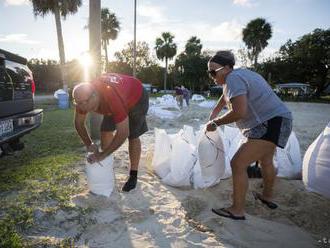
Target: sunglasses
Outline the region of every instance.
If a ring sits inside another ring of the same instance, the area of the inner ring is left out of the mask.
[[[73,99],[73,105],[76,106],[80,105],[81,106],[88,104],[88,102],[89,102],[91,98],[95,96],[95,93],[92,93],[86,100],[76,101],[76,99]]]
[[[218,71],[222,70],[224,67],[219,67],[221,68],[218,68],[214,70],[207,70],[208,74],[212,77],[215,78]]]

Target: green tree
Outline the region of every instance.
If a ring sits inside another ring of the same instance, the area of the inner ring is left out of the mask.
[[[162,83],[163,73],[162,67],[156,64],[155,64],[150,65],[150,66],[142,68],[137,75],[137,76],[142,82],[149,83],[160,88]]]
[[[246,68],[250,67],[250,63],[247,49],[245,48],[241,48],[237,50],[237,56],[239,63],[240,61],[241,66]]]
[[[261,51],[268,45],[268,41],[272,36],[272,28],[271,24],[267,23],[265,19],[261,18],[256,18],[248,23],[246,27],[244,28],[242,32],[243,36],[243,40],[246,45],[248,49],[248,51],[249,57],[253,63],[255,68],[256,68],[258,60],[258,57]]]
[[[190,56],[199,56],[201,53],[202,47],[203,47],[200,40],[196,36],[192,36],[187,42],[185,46],[185,53]]]
[[[65,61],[65,52],[63,38],[61,22],[61,17],[65,18],[69,14],[73,14],[77,12],[79,7],[81,6],[82,2],[81,0],[31,0],[33,7],[33,12],[35,17],[39,16],[43,17],[50,13],[54,14],[56,26],[58,42],[59,53],[60,59],[63,88],[67,90],[67,84],[65,76],[65,71],[64,67]]]
[[[193,36],[187,42],[185,46],[185,51],[178,55],[175,64],[176,80],[180,81],[180,83],[193,90],[197,89],[200,91],[206,89],[210,81],[206,72],[207,70],[207,63],[210,57],[206,53],[202,53],[202,46],[201,41],[197,37]]]
[[[143,42],[137,42],[136,47],[136,66],[137,74],[144,68],[154,64],[156,60],[152,58],[148,44],[146,42],[142,41]],[[116,58],[118,62],[125,63],[131,67],[129,68],[133,68],[133,40],[126,45],[124,49],[119,52],[115,52],[115,58]]]
[[[173,44],[174,36],[169,32],[163,32],[160,37],[156,39],[155,46],[156,54],[158,59],[163,60],[165,59],[165,63],[164,80],[164,90],[166,90],[167,72],[168,64],[168,60],[172,59],[176,54],[177,52],[177,46],[174,42]]]
[[[108,68],[109,59],[108,58],[108,49],[107,49],[110,40],[115,40],[117,37],[120,30],[120,24],[115,14],[111,12],[108,8],[102,8],[101,13],[101,32],[102,38],[101,36],[102,46],[103,47],[105,54],[105,67]]]
[[[113,62],[109,62],[107,69],[108,72],[119,73],[124,74],[131,75],[133,70],[131,66],[125,62],[117,61],[111,61]]]
[[[318,97],[330,84],[330,73],[329,69],[330,65],[330,29],[325,30],[319,29],[315,29],[314,31],[305,35],[295,42],[293,42],[290,40],[280,48],[280,52],[282,60],[284,60],[290,69],[291,73],[299,74],[300,78],[302,82],[309,82],[316,87],[317,90],[316,93]]]

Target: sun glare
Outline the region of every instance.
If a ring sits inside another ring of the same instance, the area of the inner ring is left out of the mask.
[[[90,67],[92,63],[92,59],[90,55],[88,53],[84,53],[79,59],[79,63],[86,69]]]

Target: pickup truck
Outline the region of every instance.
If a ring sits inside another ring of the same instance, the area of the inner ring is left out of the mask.
[[[24,145],[20,140],[21,137],[35,129],[41,125],[43,116],[43,109],[34,109],[34,101],[35,85],[31,71],[27,66],[27,60],[22,57],[1,49],[0,50],[0,156],[7,155],[13,153],[14,151],[23,149]]]

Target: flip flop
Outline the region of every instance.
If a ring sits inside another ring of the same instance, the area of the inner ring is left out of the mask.
[[[252,193],[255,199],[256,200],[260,200],[261,202],[261,203],[265,204],[268,208],[273,209],[275,209],[279,206],[276,203],[262,199],[262,196],[258,193],[254,191]]]
[[[213,209],[212,207],[212,212],[218,215],[226,218],[230,218],[236,220],[244,220],[246,219],[245,216],[236,216],[233,214],[228,210],[224,208],[218,209]]]

